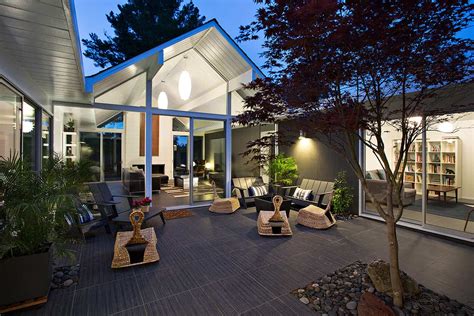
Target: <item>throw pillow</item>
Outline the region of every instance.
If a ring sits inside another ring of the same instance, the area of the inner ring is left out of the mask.
[[[95,218],[94,217],[92,213],[89,208],[85,204],[81,204],[78,208],[77,210],[79,214],[80,223],[83,224],[91,221]]]
[[[266,186],[253,186],[249,187],[249,195],[252,196],[263,196],[268,194],[268,192]]]
[[[296,198],[304,200],[308,200],[312,192],[311,190],[305,190],[300,188],[296,188],[295,193],[294,191],[293,197]]]

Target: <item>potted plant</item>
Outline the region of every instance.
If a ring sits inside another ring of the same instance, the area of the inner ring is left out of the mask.
[[[332,206],[333,210],[337,217],[342,218],[347,218],[350,214],[350,208],[353,202],[354,195],[353,194],[353,189],[348,185],[347,180],[347,176],[345,171],[340,171],[335,180],[334,189],[334,193],[332,201]]]
[[[67,132],[74,132],[75,130],[75,123],[74,119],[70,118],[69,119],[65,125],[64,126],[64,131]]]
[[[14,155],[8,158],[0,158],[0,174],[2,178],[0,191],[4,193],[4,205],[0,209],[0,306],[7,305],[46,296],[49,292],[52,268],[51,259],[54,247],[54,253],[60,255],[65,254],[65,246],[69,239],[67,235],[69,228],[63,216],[74,208],[71,193],[79,188],[88,173],[88,166],[80,163],[72,163],[66,164],[57,156],[46,161],[41,172],[37,173],[32,171],[28,163],[23,161],[19,155]]]
[[[283,154],[279,154],[269,161],[268,167],[266,173],[269,177],[271,183],[275,190],[275,193],[281,194],[281,187],[284,186],[292,185],[298,177],[298,171],[295,159],[292,157],[288,157]]]
[[[149,211],[149,207],[152,202],[152,201],[149,197],[145,197],[145,198],[141,200],[137,200],[133,201],[132,206],[133,209],[141,209],[142,213],[143,211],[144,213]]]

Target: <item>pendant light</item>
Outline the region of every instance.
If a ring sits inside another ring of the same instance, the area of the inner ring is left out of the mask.
[[[192,88],[192,84],[191,77],[188,71],[184,70],[183,70],[180,75],[178,86],[179,96],[180,94],[181,99],[187,101],[190,97]],[[186,61],[187,57],[185,55],[184,60],[185,62],[184,67],[186,70]]]
[[[158,108],[161,109],[168,109],[168,98],[166,92],[165,92],[163,88],[162,91],[159,93],[158,100]],[[162,89],[163,87],[164,89],[164,81],[161,81],[162,85]]]

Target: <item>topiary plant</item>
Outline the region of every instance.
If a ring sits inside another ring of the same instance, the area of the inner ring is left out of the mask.
[[[353,193],[353,189],[348,185],[347,180],[346,171],[340,171],[335,179],[334,192],[332,203],[334,213],[340,215],[346,215],[349,213],[349,209],[352,204],[354,196]]]
[[[276,184],[287,185],[292,185],[298,177],[298,172],[296,163],[295,159],[291,157],[287,157],[282,154],[278,155],[269,162],[268,167],[266,173],[270,178],[272,183]]]

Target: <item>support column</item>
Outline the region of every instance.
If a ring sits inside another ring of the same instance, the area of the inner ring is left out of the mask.
[[[153,115],[151,111],[152,107],[152,80],[147,78],[146,83],[146,102],[145,125],[145,196],[152,198],[152,136],[152,115]]]
[[[232,124],[231,107],[231,100],[232,95],[231,92],[227,92],[226,106],[227,108],[227,118],[225,122],[225,162],[226,166],[225,171],[225,195],[227,198],[231,196],[231,188],[232,166],[232,129],[231,122]]]
[[[194,158],[194,118],[190,118],[189,137],[189,153],[188,162],[187,162],[189,166],[189,179],[188,177],[189,185],[189,205],[193,205],[194,203],[194,187],[193,183],[194,175],[194,168],[193,164]]]
[[[426,117],[423,113],[422,120],[422,131],[423,129],[422,136],[422,224],[421,222],[422,227],[424,227],[426,222],[426,212],[428,195],[427,188],[427,162],[426,164],[427,159],[427,155],[426,151],[427,147],[426,128]],[[413,185],[416,187],[416,184]]]

